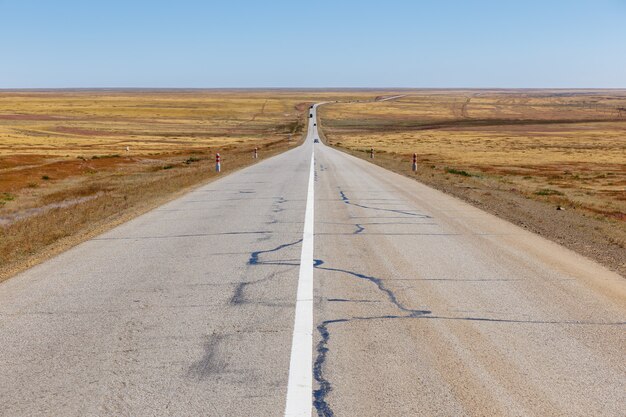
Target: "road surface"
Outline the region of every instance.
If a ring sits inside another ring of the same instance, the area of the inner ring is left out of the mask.
[[[626,287],[624,278],[557,245],[426,186],[312,141],[317,129],[310,125],[305,145],[228,175],[227,157],[222,165],[223,177],[0,284],[0,416],[152,416],[156,415],[257,416],[304,415],[339,416],[448,416],[509,415],[626,416]]]

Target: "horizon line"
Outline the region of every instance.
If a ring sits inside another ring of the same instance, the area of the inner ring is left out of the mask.
[[[261,91],[271,91],[275,90],[288,91],[401,91],[439,91],[474,90],[510,91],[523,90],[527,91],[534,90],[582,91],[626,90],[626,87],[16,87],[4,88],[0,87],[0,92],[23,91],[248,91],[252,90]]]

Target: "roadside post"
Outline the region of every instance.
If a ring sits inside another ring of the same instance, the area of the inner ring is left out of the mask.
[[[257,159],[258,157],[258,147],[256,147],[254,148],[253,159]]]
[[[216,153],[216,164],[215,169],[217,173],[221,172],[221,161],[220,154],[218,153]]]
[[[417,171],[417,154],[415,153],[413,154],[412,167],[412,171],[415,172]]]
[[[373,159],[374,157],[374,151],[373,146],[370,150],[370,159]]]

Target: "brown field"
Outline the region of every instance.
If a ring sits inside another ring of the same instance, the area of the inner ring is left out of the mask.
[[[267,91],[211,90],[169,91],[165,90],[143,91],[102,90],[90,91],[0,91],[0,280],[50,254],[55,253],[89,236],[128,219],[170,198],[183,190],[213,178],[215,152],[221,152],[224,173],[252,163],[252,150],[258,146],[260,159],[296,146],[300,141],[305,127],[308,105],[317,101],[344,99],[373,99],[373,92]]]
[[[624,251],[626,200],[626,91],[571,92],[433,91],[336,91],[244,90],[58,91],[0,91],[0,280],[86,238],[122,222],[216,176],[213,170],[215,152],[221,152],[224,172],[252,164],[251,149],[259,147],[261,159],[296,146],[302,138],[309,103],[340,100],[319,109],[326,139],[332,144],[364,158],[364,149],[376,148],[376,163],[410,176],[410,154],[418,152],[420,165],[416,175],[421,181],[449,192],[564,244],[574,240],[579,243],[567,245],[587,255],[606,254],[595,258],[622,272],[626,270]],[[387,102],[376,99],[400,94],[407,95]],[[556,204],[568,210],[554,219]],[[570,221],[575,213],[585,213],[584,221]]]
[[[626,271],[626,115],[626,91],[434,91],[406,92],[406,96],[390,101],[333,104],[320,108],[320,118],[327,142],[366,159],[369,148],[375,148],[375,162],[423,181],[485,207],[498,214],[563,243],[571,220],[582,216],[590,220],[570,226],[587,233],[575,234],[570,240],[581,240],[584,235],[600,235],[592,242],[578,242],[582,245],[595,246],[586,255],[607,249],[598,245],[598,239],[603,237],[611,252],[612,261],[604,262],[615,269]],[[412,174],[410,161],[414,151],[418,156],[419,171]],[[552,212],[557,207],[566,209],[557,214]],[[516,206],[519,212],[515,216],[510,206]],[[549,227],[538,223],[556,223]],[[542,214],[527,212],[540,210]],[[570,246],[580,250],[574,242]],[[542,212],[547,207],[551,212]]]

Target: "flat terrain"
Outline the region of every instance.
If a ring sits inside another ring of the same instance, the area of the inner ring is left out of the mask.
[[[331,104],[320,109],[320,118],[328,143],[368,159],[370,147],[375,149],[375,163],[411,176],[487,209],[499,215],[595,258],[616,270],[626,274],[626,122],[626,91],[500,91],[471,90],[407,92],[394,100],[371,102]],[[411,173],[411,158],[415,151],[418,159],[418,172]],[[565,209],[555,214],[556,207]]]
[[[595,263],[545,239],[429,187],[328,147],[315,149],[318,168],[316,220],[315,268],[317,329],[315,405],[319,416],[515,416],[526,415],[549,416],[620,416],[626,412],[626,369],[622,360],[626,352],[626,280]]]
[[[292,91],[134,90],[0,91],[0,281],[16,270],[32,264],[112,225],[120,223],[164,201],[182,190],[214,177],[215,153],[220,151],[224,173],[252,163],[253,148],[258,147],[261,159],[295,146],[301,141],[310,102],[337,99],[373,98],[376,94],[369,92],[296,92]]]
[[[499,117],[471,119],[472,100],[454,100],[456,92],[366,92],[308,92],[311,100],[348,102],[321,106],[323,115],[308,118],[309,96],[291,92],[113,92],[101,128],[87,102],[77,106],[76,114],[63,122],[37,120],[40,93],[12,93],[13,110],[3,113],[3,142],[13,140],[0,159],[4,198],[0,244],[3,266],[37,264],[0,284],[0,416],[159,415],[282,416],[292,387],[305,394],[296,415],[341,416],[444,416],[509,415],[626,416],[626,283],[624,279],[623,200],[616,184],[624,181],[621,98],[601,100],[596,109],[586,101],[559,115],[558,110],[581,95],[540,98],[542,102],[557,100],[551,117],[522,102],[517,120],[503,104],[527,100],[497,92]],[[136,108],[118,101],[146,100],[145,94],[157,94],[138,107],[151,107],[155,117],[116,115]],[[410,154],[428,132],[440,139],[424,143],[417,174],[410,171]],[[312,319],[294,324],[297,304],[310,306]],[[322,133],[312,122],[328,126],[326,140],[337,147],[312,142]],[[219,177],[213,173],[214,153],[223,154],[224,172]],[[362,152],[377,138],[375,164]],[[307,372],[302,380],[291,380],[292,363]],[[305,207],[315,207],[306,223],[314,232],[304,231]],[[263,160],[253,162],[251,152],[258,145]],[[33,94],[32,110],[15,111],[27,102]],[[422,123],[421,111],[439,115]],[[498,139],[485,146],[489,128]],[[189,93],[188,104],[171,104]],[[175,120],[167,121],[166,101]],[[292,345],[295,336],[310,343]],[[305,283],[303,267],[313,271]],[[232,103],[239,111],[222,113]],[[190,115],[175,115],[179,106]],[[310,285],[311,294],[299,292]]]
[[[511,415],[622,416],[626,414],[626,281],[620,276],[578,254],[432,188],[319,143],[312,144],[318,130],[311,127],[305,144],[223,177],[71,249],[0,284],[0,415],[21,416],[145,415],[284,416],[290,369],[290,356],[299,274],[306,249],[313,258],[313,322],[302,332],[311,336],[310,401],[302,401],[301,416],[453,416]],[[314,205],[314,245],[303,247],[305,207]]]

